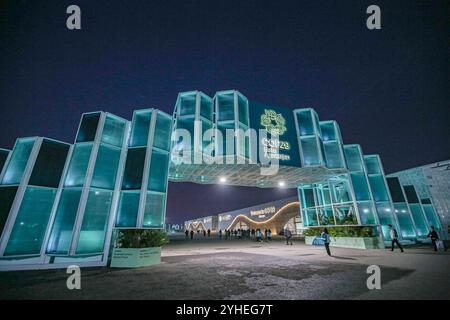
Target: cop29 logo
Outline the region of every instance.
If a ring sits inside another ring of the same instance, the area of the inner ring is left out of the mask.
[[[287,129],[285,125],[286,123],[285,119],[282,115],[275,112],[274,110],[270,109],[265,109],[264,114],[261,115],[261,125],[265,127],[266,131],[270,133],[271,134],[280,136],[284,134],[285,133]]]

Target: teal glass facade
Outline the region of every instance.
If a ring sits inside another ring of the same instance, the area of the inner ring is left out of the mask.
[[[200,91],[181,92],[178,96],[172,116],[157,109],[134,110],[132,122],[105,112],[83,113],[73,145],[41,137],[18,138],[12,151],[0,149],[0,270],[4,265],[27,265],[44,267],[49,264],[66,265],[75,261],[82,265],[106,265],[115,229],[164,229],[168,181],[187,181],[199,183],[218,183],[218,177],[227,176],[229,184],[263,187],[273,187],[283,180],[289,188],[297,188],[300,205],[299,215],[306,227],[357,225],[375,226],[384,240],[389,240],[388,224],[394,225],[403,240],[424,240],[430,226],[442,228],[431,199],[419,196],[416,186],[401,184],[398,178],[386,177],[379,155],[365,155],[358,144],[344,144],[338,123],[332,120],[320,120],[318,114],[311,108],[292,109],[253,102],[236,90],[219,91],[212,98]],[[259,173],[273,149],[278,149],[279,170],[272,176],[265,176]],[[251,134],[250,130],[259,131],[265,129],[264,138]],[[219,158],[223,163],[207,162]]]

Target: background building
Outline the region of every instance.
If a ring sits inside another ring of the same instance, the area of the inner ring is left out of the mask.
[[[443,236],[450,234],[450,160],[446,160],[394,173],[389,175],[389,177],[398,177],[403,185],[407,185],[414,186],[420,200],[426,209],[426,216],[429,221],[429,224],[436,225],[443,224]],[[433,212],[433,206],[436,211],[437,212]]]
[[[299,203],[297,197],[290,197],[290,198],[279,200],[241,209],[226,212],[211,216],[189,220],[185,222],[185,229],[190,230],[210,230],[216,233],[220,230],[224,231],[242,229],[240,230],[256,229],[260,228],[261,230],[270,229],[274,234],[278,233],[281,229],[288,228],[295,234],[301,233],[303,226],[301,220]],[[217,221],[217,223],[210,223],[213,221]]]

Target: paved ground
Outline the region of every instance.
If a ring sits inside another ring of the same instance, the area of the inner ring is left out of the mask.
[[[67,276],[64,270],[29,271],[0,273],[0,299],[209,299],[450,299],[450,252],[433,253],[428,247],[419,247],[407,248],[404,253],[381,250],[360,250],[332,248],[333,257],[326,256],[324,248],[308,246],[296,241],[293,246],[287,246],[281,241],[260,244],[246,240],[235,240],[201,239],[192,241],[179,240],[173,241],[163,249],[162,258],[163,263],[159,265],[140,269],[123,269],[91,268],[82,270],[82,290],[69,291],[66,287]],[[368,290],[366,286],[367,265],[378,264],[381,268],[382,290]]]

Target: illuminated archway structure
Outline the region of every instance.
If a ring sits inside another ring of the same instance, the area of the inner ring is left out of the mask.
[[[275,213],[266,219],[262,219],[259,221],[255,220],[255,219],[244,214],[240,214],[234,218],[226,230],[235,230],[240,223],[244,223],[248,229],[260,229],[264,231],[266,229],[270,229],[273,234],[278,234],[285,226],[289,220],[298,216],[300,209],[300,202],[290,202],[276,211]]]
[[[156,109],[135,110],[132,122],[106,112],[83,113],[74,143],[69,144],[42,137],[18,138],[11,152],[0,150],[0,163],[3,167],[0,177],[0,269],[15,269],[63,267],[75,263],[82,266],[107,265],[114,229],[139,228],[162,229],[164,225],[168,181],[188,181],[198,183],[218,183],[222,176],[226,184],[258,187],[275,187],[282,183],[286,188],[298,188],[300,210],[305,226],[340,225],[371,225],[381,229],[381,234],[388,240],[387,224],[394,224],[403,239],[413,240],[425,236],[423,226],[431,225],[420,203],[411,211],[409,202],[416,190],[409,188],[407,195],[397,177],[386,178],[378,155],[363,155],[360,145],[343,143],[338,125],[334,120],[320,121],[316,112],[309,108],[294,109],[253,102],[236,90],[218,91],[213,98],[199,91],[179,93],[172,116]],[[261,175],[261,169],[274,148],[278,150],[279,170],[275,175]],[[267,129],[278,137],[265,137],[254,149],[252,138],[242,133],[249,129]],[[205,152],[211,144],[215,146],[215,159],[222,158],[229,164],[206,164],[198,159],[210,160],[212,154]],[[229,148],[221,147],[219,136],[226,136],[227,128],[236,130]],[[177,129],[184,129],[192,135],[192,141],[180,140],[177,133],[172,144],[171,135]],[[194,164],[180,163],[180,149],[183,156],[189,153]],[[209,139],[202,139],[209,128],[214,130]],[[256,157],[256,163],[249,162]],[[429,206],[429,201],[421,201]]]

